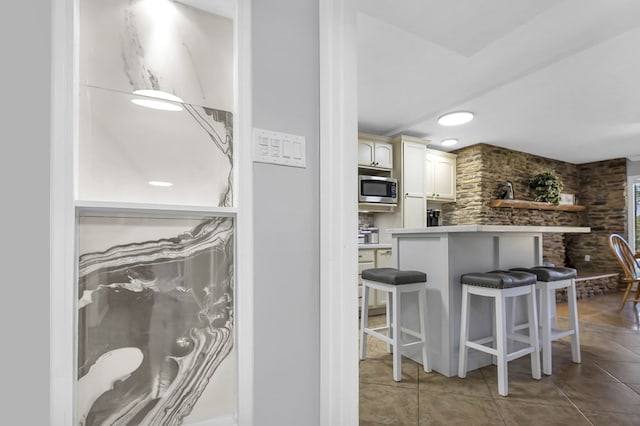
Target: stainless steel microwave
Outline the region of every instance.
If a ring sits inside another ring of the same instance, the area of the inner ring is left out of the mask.
[[[359,194],[358,202],[369,203],[374,203],[397,204],[397,179],[386,177],[376,176],[360,175],[358,180]]]

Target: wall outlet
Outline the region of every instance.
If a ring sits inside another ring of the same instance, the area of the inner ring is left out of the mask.
[[[589,255],[585,255],[584,258],[585,261],[589,262],[591,260],[591,256]]]

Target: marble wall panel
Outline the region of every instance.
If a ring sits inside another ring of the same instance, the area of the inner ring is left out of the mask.
[[[223,206],[232,206],[232,187],[233,165],[232,151],[233,131],[232,116],[230,112],[186,104],[182,104],[183,111],[161,111],[136,105],[130,102],[135,96],[98,88],[85,86],[81,89],[80,132],[78,171],[79,175],[78,196],[83,200]],[[165,181],[173,183],[172,187],[160,188],[149,186],[148,181]]]
[[[233,218],[188,219],[162,218],[81,217],[78,230],[78,291],[77,422],[81,425],[129,425],[133,424],[174,425],[235,413],[237,389],[233,348],[233,276]],[[201,401],[203,395],[207,395],[207,401]]]
[[[228,111],[233,111],[233,23],[230,19],[168,0],[80,0],[80,82],[84,84],[129,93],[137,89],[155,89],[176,95],[188,103]]]
[[[233,140],[233,22],[228,18],[168,0],[81,0],[79,4],[80,14],[80,72],[78,184],[78,196],[80,200],[219,206],[232,206]],[[180,97],[184,102],[173,103],[180,111],[163,111],[132,104],[135,89],[155,89]],[[148,181],[172,182],[172,188],[150,188]]]

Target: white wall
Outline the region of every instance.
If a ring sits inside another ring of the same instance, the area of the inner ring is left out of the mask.
[[[3,97],[0,108],[0,178],[2,183],[0,212],[2,256],[0,262],[2,289],[0,297],[0,334],[2,342],[0,357],[4,397],[0,405],[0,423],[8,425],[47,425],[49,417],[49,182],[50,103],[51,9],[50,0],[31,0],[26,2],[0,2],[1,90]]]
[[[300,169],[254,163],[255,282],[255,425],[300,425],[311,426],[319,424],[319,182],[319,89],[318,0],[256,0],[252,2],[253,94],[253,123],[255,127],[306,136],[307,169]]]

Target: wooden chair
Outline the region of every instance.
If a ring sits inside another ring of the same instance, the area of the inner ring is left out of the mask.
[[[622,281],[628,283],[621,303],[619,309],[622,310],[634,283],[640,283],[640,266],[632,250],[624,238],[617,234],[611,234],[609,238],[609,245],[623,270],[624,274]],[[635,297],[633,301],[635,309],[640,297],[640,284],[639,284],[636,291]]]

